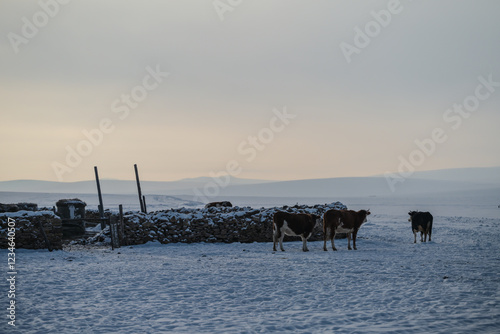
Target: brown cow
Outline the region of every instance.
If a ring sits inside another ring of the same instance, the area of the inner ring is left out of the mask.
[[[319,223],[320,217],[310,214],[296,214],[279,211],[273,215],[273,251],[276,251],[276,244],[279,239],[280,250],[284,252],[283,243],[284,234],[291,236],[300,236],[303,242],[303,246],[302,250],[305,252],[308,251],[307,244],[307,239],[311,236],[314,226]]]
[[[361,210],[357,212],[352,210],[336,210],[332,209],[327,211],[324,215],[323,221],[324,243],[324,251],[327,251],[327,239],[331,239],[332,248],[335,252],[336,250],[334,243],[335,233],[347,233],[348,243],[348,249],[351,250],[350,240],[352,235],[354,251],[356,248],[356,239],[357,233],[362,224],[367,221],[367,216],[371,214],[369,210]]]

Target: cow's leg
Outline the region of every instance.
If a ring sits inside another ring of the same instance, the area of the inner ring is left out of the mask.
[[[279,234],[279,228],[278,230],[274,224],[273,226],[273,251],[277,251],[276,248],[276,243],[278,242]]]
[[[337,250],[334,244],[334,240],[335,238],[336,232],[335,228],[334,228],[331,233],[330,239],[331,241],[332,249],[333,251],[337,251]]]
[[[422,243],[423,241],[423,234],[425,234],[421,231],[420,233],[421,241]]]
[[[338,251],[337,250],[334,244],[334,235],[331,239],[332,250],[334,251]]]
[[[417,234],[418,232],[414,230],[413,232],[414,234],[414,243],[416,243],[417,238]]]
[[[353,234],[353,239],[352,237],[353,241],[353,249],[356,250],[357,250],[356,245],[356,243],[357,231],[354,231]]]
[[[432,227],[432,225],[429,229],[428,234],[429,238],[429,242],[431,242]]]
[[[330,232],[328,228],[327,228],[323,230],[324,234],[324,245],[323,250],[326,251],[327,251],[327,245],[326,247],[327,242],[327,238],[329,237]]]
[[[347,233],[348,245],[348,250],[352,250],[351,245],[351,233]]]
[[[302,248],[304,252],[305,252],[309,251],[307,247],[307,239],[303,236],[301,236],[303,244],[303,248]]]
[[[282,230],[281,233],[279,240],[280,249],[281,251],[285,251],[283,247],[283,241],[285,234]]]
[[[330,239],[331,241],[332,248],[335,252],[337,250],[335,247],[334,243],[335,229],[329,228],[328,227],[324,233],[324,248],[323,246],[324,251],[327,251],[327,240]]]
[[[424,234],[424,241],[422,242],[426,242],[427,240],[427,231],[425,231]]]

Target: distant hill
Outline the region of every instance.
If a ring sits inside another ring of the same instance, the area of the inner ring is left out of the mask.
[[[54,193],[69,193],[92,194],[97,192],[96,184],[94,180],[74,182],[63,182],[32,180],[15,180],[11,181],[0,181],[0,191],[5,192],[31,192]],[[209,182],[213,182],[213,179],[209,177],[201,177],[197,178],[184,179],[177,181],[141,181],[141,188],[145,193],[154,194],[191,194],[194,188],[201,188]],[[102,179],[100,182],[102,192],[110,194],[135,194],[137,191],[136,181],[126,180]],[[272,181],[252,179],[231,178],[230,185],[232,186],[254,184],[267,183]]]
[[[499,189],[500,196],[500,184],[490,184],[466,182],[454,181],[446,181],[409,178],[396,186],[394,193],[390,188],[385,178],[379,177],[364,177],[362,178],[343,178],[289,181],[272,183],[230,187],[221,190],[220,196],[262,196],[281,197],[285,196],[294,197],[338,197],[381,196],[399,196],[419,194],[429,194],[470,191],[493,189]]]
[[[313,179],[290,181],[273,181],[232,178],[228,186],[215,186],[216,182],[211,177],[203,177],[167,182],[141,181],[142,192],[147,195],[194,195],[196,189],[203,194],[203,189],[209,185],[217,187],[218,196],[256,196],[289,197],[373,196],[401,196],[407,194],[418,194],[489,189],[500,189],[500,166],[491,168],[469,168],[416,172],[411,177],[396,185],[393,193],[384,176]],[[95,181],[86,181],[66,183],[60,182],[29,180],[17,180],[13,181],[0,181],[0,192],[26,192],[88,194],[96,194],[96,189]],[[113,180],[101,180],[101,188],[104,194],[135,194],[137,190],[135,181]]]
[[[482,168],[467,168],[447,169],[415,172],[411,177],[413,179],[421,179],[432,180],[449,181],[470,182],[475,183],[496,184],[500,184],[500,167],[486,167]],[[379,177],[384,175],[376,175]]]

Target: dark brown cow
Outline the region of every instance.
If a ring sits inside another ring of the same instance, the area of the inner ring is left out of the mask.
[[[352,235],[354,251],[356,248],[356,239],[357,233],[362,224],[367,221],[367,216],[371,214],[369,210],[361,210],[357,212],[352,210],[336,210],[332,209],[327,211],[324,215],[323,221],[324,243],[324,251],[327,251],[327,239],[331,239],[332,248],[335,252],[336,250],[334,243],[335,233],[347,233],[348,243],[348,249],[351,250],[350,240]]]
[[[312,233],[314,226],[320,221],[320,217],[310,214],[296,214],[279,211],[273,215],[273,251],[276,251],[276,244],[279,240],[280,249],[284,252],[283,243],[283,239],[285,235],[294,236],[300,236],[303,242],[303,246],[302,250],[305,252],[308,251],[307,244],[307,240]]]

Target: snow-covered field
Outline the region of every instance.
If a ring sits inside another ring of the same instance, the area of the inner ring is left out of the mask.
[[[272,243],[235,244],[148,244],[111,250],[107,248],[73,248],[57,252],[17,250],[16,313],[16,328],[7,325],[7,281],[1,280],[3,320],[0,326],[0,333],[266,333],[496,333],[500,332],[500,222],[498,218],[483,218],[477,209],[471,217],[435,214],[432,242],[414,244],[404,205],[399,210],[380,207],[371,208],[373,214],[358,234],[357,251],[347,251],[347,240],[336,240],[337,252],[322,251],[322,242],[310,242],[308,254],[301,251],[301,242],[284,242],[286,252],[272,252]],[[0,254],[6,266],[8,252],[1,250]],[[437,212],[454,211],[447,207]]]
[[[46,193],[6,192],[0,191],[0,203],[12,203],[29,202],[38,204],[39,208],[47,207],[52,208],[59,199],[66,199],[77,198],[87,203],[87,209],[97,210],[99,202],[97,194],[92,194],[72,193],[68,194],[50,193]],[[192,207],[202,206],[203,203],[194,201],[192,196],[177,196],[155,195],[146,195],[148,211],[154,211],[169,208]],[[123,195],[103,194],[103,202],[105,208],[118,213],[119,204],[122,204],[125,211],[131,210],[140,211],[140,206],[137,195]]]

